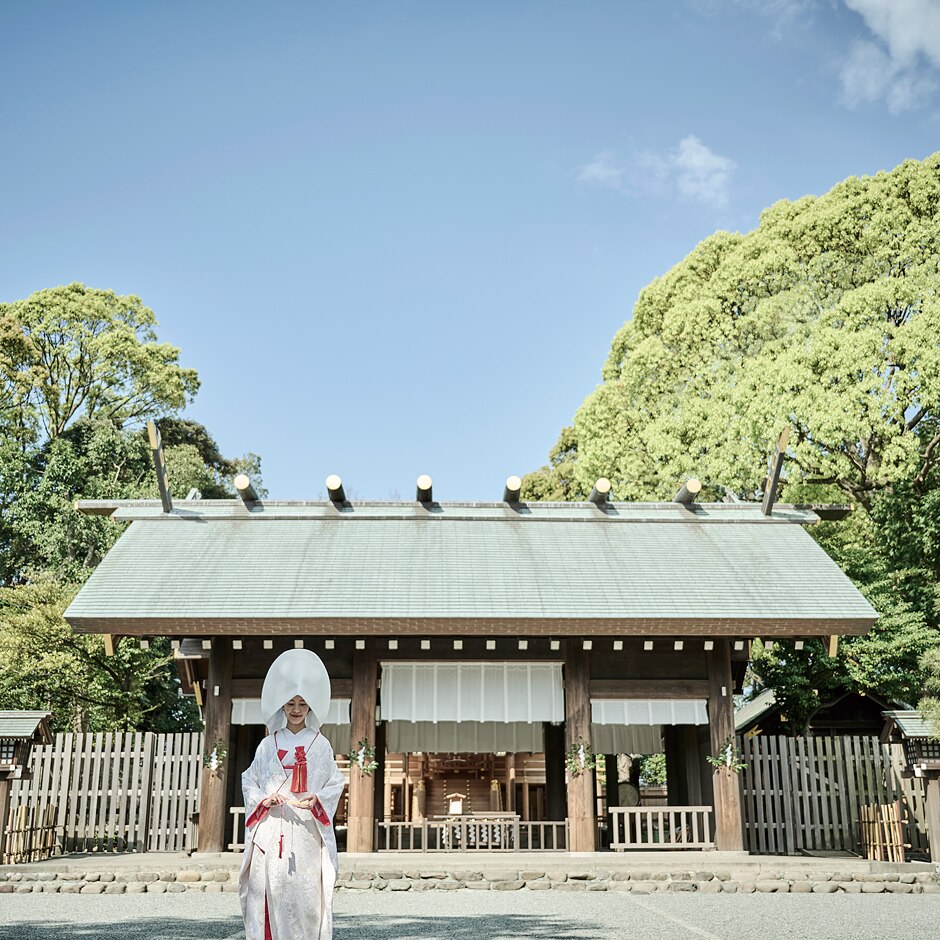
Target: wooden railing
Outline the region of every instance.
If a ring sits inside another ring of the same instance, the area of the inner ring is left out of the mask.
[[[664,806],[660,807],[610,807],[609,812],[611,823],[611,849],[618,851],[645,849],[714,849],[711,820],[712,808],[708,806]]]
[[[245,834],[244,830],[245,814],[245,807],[240,806],[236,807],[231,807],[229,810],[233,817],[233,840],[228,846],[229,850],[236,853],[243,852],[245,847]]]
[[[567,846],[567,821],[522,821],[513,814],[483,814],[428,818],[407,822],[376,822],[376,846],[378,851],[425,852],[522,851],[564,851]]]

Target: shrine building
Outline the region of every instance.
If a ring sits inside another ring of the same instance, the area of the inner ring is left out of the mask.
[[[509,815],[526,829],[527,847],[593,851],[598,847],[599,807],[619,805],[616,774],[607,772],[607,794],[598,794],[595,773],[575,771],[579,754],[605,754],[610,769],[619,754],[666,753],[670,804],[704,806],[718,850],[743,849],[740,781],[705,761],[734,740],[733,695],[739,692],[754,637],[834,647],[839,636],[867,633],[878,615],[803,526],[846,515],[848,507],[696,502],[697,482],[691,480],[671,503],[610,502],[604,480],[584,503],[527,503],[519,499],[519,478],[509,478],[502,500],[486,503],[437,502],[427,477],[420,478],[414,501],[372,502],[347,499],[339,478],[328,479],[329,498],[322,501],[259,500],[245,477],[236,480],[241,499],[172,501],[164,486],[162,500],[79,501],[78,509],[129,524],[64,614],[76,632],[106,634],[106,645],[170,637],[186,694],[196,695],[205,719],[205,747],[223,758],[203,771],[199,820],[199,852],[218,852],[239,842],[240,777],[265,731],[260,718],[261,681],[274,658],[286,649],[304,646],[321,656],[332,678],[333,703],[324,729],[350,782],[336,823],[347,826],[347,852],[403,848],[402,835],[449,813]],[[370,776],[347,757],[363,743],[379,765]]]

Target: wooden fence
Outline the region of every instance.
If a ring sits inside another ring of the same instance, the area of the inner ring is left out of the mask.
[[[54,819],[57,852],[157,851],[178,852],[188,848],[189,815],[197,810],[201,770],[202,735],[198,733],[161,734],[128,732],[122,733],[58,734],[52,744],[33,748],[30,766],[32,778],[15,782],[11,800],[11,819],[23,819],[21,807],[27,807],[41,819]]]
[[[830,736],[792,738],[759,735],[739,741],[746,765],[740,775],[744,816],[745,848],[752,853],[797,855],[804,851],[849,851],[862,854],[862,806],[899,802],[904,822],[904,840],[914,853],[928,853],[922,781],[901,777],[904,762],[901,745],[882,745],[876,737]]]
[[[611,822],[611,848],[616,851],[643,849],[714,849],[712,834],[712,806],[663,806],[659,807],[611,807],[609,811]]]

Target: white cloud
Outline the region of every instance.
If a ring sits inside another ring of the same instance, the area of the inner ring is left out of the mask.
[[[842,96],[845,103],[851,107],[883,100],[893,114],[921,106],[937,88],[937,81],[931,70],[940,68],[940,2],[936,0],[845,0],[846,6],[862,16],[875,41],[855,41],[841,70]]]
[[[623,188],[625,168],[617,164],[613,155],[610,151],[603,151],[595,157],[593,161],[581,167],[578,174],[579,181],[603,186],[619,190]]]
[[[719,208],[727,205],[730,197],[731,180],[736,164],[729,158],[715,153],[696,136],[688,135],[673,149],[664,154],[642,152],[635,154],[631,163],[621,163],[611,151],[604,151],[579,169],[577,180],[585,183],[602,186],[632,195],[675,196]]]
[[[676,174],[676,184],[681,195],[717,206],[727,205],[730,193],[730,179],[736,165],[732,160],[714,153],[695,136],[691,135],[682,140],[670,158]]]

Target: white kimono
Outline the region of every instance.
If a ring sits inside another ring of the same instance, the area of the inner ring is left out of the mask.
[[[330,940],[332,936],[332,897],[338,865],[336,843],[332,822],[345,782],[335,762],[330,743],[314,729],[306,728],[295,734],[285,728],[267,736],[258,747],[254,760],[242,778],[246,819],[246,847],[238,885],[247,940]],[[289,805],[262,807],[261,801],[276,792],[291,800],[303,800],[315,794],[321,805],[316,812]],[[291,793],[293,769],[299,747],[307,760],[307,789],[302,793]]]

